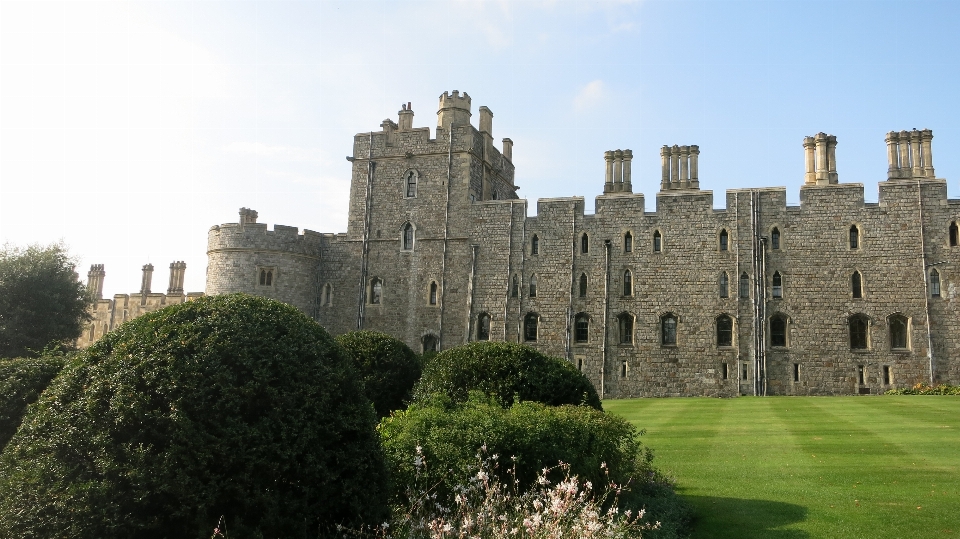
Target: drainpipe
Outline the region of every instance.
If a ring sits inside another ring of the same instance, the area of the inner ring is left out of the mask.
[[[921,256],[921,266],[923,278],[923,288],[925,312],[925,325],[927,340],[927,348],[929,375],[930,385],[933,386],[935,378],[934,373],[934,359],[931,327],[930,320],[929,282],[927,258],[925,248],[925,236],[924,238],[921,183],[919,179],[917,180],[918,194],[919,228],[919,232]]]
[[[572,204],[571,219],[572,248],[570,266],[570,280],[569,297],[567,309],[567,321],[565,347],[567,359],[572,362],[573,360],[571,344],[572,314],[575,283],[575,262],[577,250],[576,225],[576,217],[577,201]]]
[[[472,327],[472,323],[474,319],[473,310],[473,306],[475,283],[477,256],[479,245],[471,244],[471,263],[468,286],[468,295],[467,293],[468,302],[466,312],[466,334],[464,339],[464,343],[470,342],[473,332]]]
[[[445,269],[447,254],[449,231],[449,207],[452,171],[452,154],[453,132],[453,125],[448,126],[448,161],[446,179],[446,193],[444,217],[444,230],[441,265],[441,287],[439,311],[440,311],[440,317],[438,327],[438,351],[442,350],[443,338],[443,327],[445,304],[445,295],[447,287],[445,277]]]
[[[520,281],[518,285],[517,320],[517,342],[522,344],[523,338],[522,334],[523,328],[523,319],[522,314],[523,306],[525,274],[526,243],[526,217],[527,213],[526,206],[524,202],[523,223],[521,228],[522,242],[520,252],[521,256],[520,275]]]
[[[766,396],[765,320],[765,241],[759,234],[760,204],[760,199],[758,191],[751,191],[751,221],[753,241],[754,302],[754,361],[755,373],[754,396]]]
[[[603,399],[605,394],[605,369],[607,362],[608,319],[609,309],[609,296],[610,264],[611,240],[604,240],[605,252],[605,274],[603,292],[604,301],[603,322],[603,338],[601,348],[601,355],[602,361],[600,371],[600,398]]]
[[[371,223],[372,193],[372,187],[375,164],[372,159],[373,153],[373,132],[370,131],[368,141],[368,156],[367,179],[365,199],[365,215],[362,241],[361,264],[361,271],[359,287],[359,294],[357,326],[357,330],[362,330],[364,325],[366,297],[366,282],[368,270],[369,244],[369,239]]]

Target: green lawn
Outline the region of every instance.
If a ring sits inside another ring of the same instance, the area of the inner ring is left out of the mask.
[[[744,397],[733,399],[682,398],[604,401],[604,410],[623,416],[645,431],[644,442],[655,451],[655,463],[677,479],[680,493],[689,499],[697,511],[694,538],[783,539],[808,538],[881,538],[960,537],[960,396],[866,396],[862,397]]]

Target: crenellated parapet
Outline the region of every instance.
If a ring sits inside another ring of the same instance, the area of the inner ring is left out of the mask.
[[[242,207],[240,211],[241,223],[226,223],[211,227],[208,233],[208,246],[207,253],[225,251],[254,251],[276,252],[315,258],[319,256],[321,233],[305,229],[300,235],[298,227],[275,225],[271,231],[266,223],[256,223],[256,212]],[[249,211],[253,214],[252,220]]]

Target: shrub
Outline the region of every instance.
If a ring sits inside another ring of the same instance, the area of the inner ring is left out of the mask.
[[[922,383],[918,383],[909,388],[904,388],[888,390],[885,394],[892,395],[960,395],[960,386],[955,386],[944,384],[940,384],[936,386],[932,386]]]
[[[405,343],[386,334],[372,331],[356,331],[337,336],[336,341],[351,354],[362,381],[365,395],[373,403],[379,417],[388,416],[391,411],[402,409],[411,398],[413,386],[421,376],[420,359]]]
[[[239,537],[315,537],[329,524],[379,521],[385,510],[384,466],[374,428],[375,417],[369,402],[363,397],[349,356],[321,327],[294,308],[275,301],[238,294],[205,298],[153,312],[125,324],[77,356],[30,409],[21,427],[0,458],[0,536],[102,538],[150,537],[207,538],[223,514],[232,535]]]
[[[598,394],[588,379],[567,361],[547,356],[531,348],[513,343],[491,342],[476,342],[446,350],[439,353],[426,364],[422,378],[415,388],[415,400],[428,401],[434,393],[443,393],[458,403],[465,401],[470,390],[478,390],[494,397],[502,406],[511,406],[516,396],[522,401],[534,401],[554,406],[566,404],[585,404],[598,410],[602,409]]]
[[[5,447],[20,425],[27,406],[35,401],[46,388],[54,377],[63,369],[66,360],[64,355],[55,353],[46,353],[39,358],[0,359],[0,452]]]

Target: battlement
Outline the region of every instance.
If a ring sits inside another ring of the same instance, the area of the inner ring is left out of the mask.
[[[471,98],[465,91],[461,97],[458,90],[454,90],[452,94],[445,92],[440,96],[440,100],[438,113],[438,129],[446,129],[463,125],[470,125],[471,109]]]
[[[319,253],[322,235],[315,231],[304,229],[302,235],[297,227],[276,224],[270,231],[267,224],[248,221],[244,223],[226,223],[211,227],[208,233],[208,254],[220,250],[259,250],[288,252],[305,256],[318,257]],[[243,208],[240,215],[247,215],[243,211],[257,213]]]

